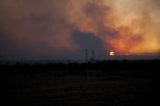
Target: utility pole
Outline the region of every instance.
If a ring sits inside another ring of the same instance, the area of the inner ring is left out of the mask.
[[[87,48],[85,52],[86,64],[88,61],[88,49]]]
[[[91,52],[92,52],[91,55],[92,53],[92,58],[91,58],[93,62],[95,59],[95,52],[93,48]]]

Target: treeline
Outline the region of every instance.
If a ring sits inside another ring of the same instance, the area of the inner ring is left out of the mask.
[[[0,66],[0,71],[3,72],[16,72],[14,71],[21,73],[25,73],[49,72],[61,72],[80,73],[84,73],[87,71],[99,71],[108,73],[112,73],[117,70],[135,70],[156,71],[160,70],[160,60],[115,60],[111,61],[96,61],[92,62],[92,61],[85,63],[71,62],[73,63],[51,63],[43,64],[37,63],[33,65],[32,64],[28,64],[17,62],[16,64],[12,65],[5,64],[1,65]]]

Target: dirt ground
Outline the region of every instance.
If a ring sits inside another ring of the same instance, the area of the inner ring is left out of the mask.
[[[9,105],[22,106],[97,106],[101,105],[110,106],[144,106],[149,104],[154,105],[156,102],[155,95],[156,97],[156,89],[157,79],[153,73],[147,73],[139,71],[120,71],[115,74],[110,75],[104,74],[89,73],[86,75],[56,75],[50,72],[46,73],[39,73],[29,74],[25,75],[16,73],[6,73],[0,74],[0,85],[1,85],[0,89],[1,103],[0,101],[1,106]]]

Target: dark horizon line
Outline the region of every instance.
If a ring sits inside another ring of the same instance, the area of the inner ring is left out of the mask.
[[[0,60],[0,65],[8,65],[23,64],[45,64],[43,65],[48,64],[58,64],[60,63],[65,64],[80,63],[80,64],[83,63],[93,63],[108,62],[125,62],[123,61],[130,62],[156,62],[154,61],[160,62],[160,58],[140,59],[128,59],[124,58],[120,59],[91,59],[93,58],[89,59],[86,61],[85,59],[77,60],[68,59],[64,60],[52,60],[54,59],[48,60]]]

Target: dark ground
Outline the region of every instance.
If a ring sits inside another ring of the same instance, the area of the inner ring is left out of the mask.
[[[0,66],[1,71],[0,74],[0,106],[10,105],[21,106],[46,106],[50,105],[55,106],[97,106],[101,105],[110,106],[144,106],[148,105],[152,106],[157,105],[158,99],[157,88],[159,84],[159,74],[158,72],[160,68],[160,61],[152,61],[146,62],[135,61],[129,62],[125,61],[103,62],[83,64],[74,63],[70,64],[54,64],[43,65],[37,64],[33,66],[25,64],[21,65],[19,64],[12,66]]]

